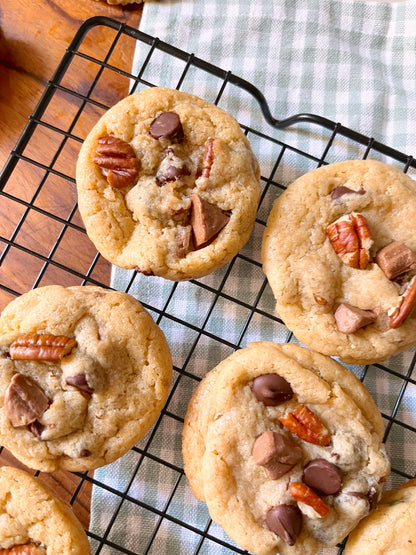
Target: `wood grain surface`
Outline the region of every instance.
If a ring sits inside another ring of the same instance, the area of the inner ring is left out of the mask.
[[[138,29],[143,6],[135,4],[126,7],[114,6],[95,0],[1,0],[0,11],[0,169],[4,165],[63,55],[82,22],[93,16],[108,16]],[[26,211],[23,205],[2,197],[0,207],[0,236],[13,238],[13,230],[23,215],[25,220],[16,240],[30,251],[35,251],[41,256],[47,256],[59,230],[59,224],[34,211]],[[89,481],[67,472],[57,472],[52,474],[40,474],[38,478],[65,501],[73,503],[74,510],[84,527],[88,530],[91,487]],[[0,269],[0,282],[12,290],[22,293],[31,288],[42,261],[32,257],[17,249],[10,248]],[[70,266],[83,273],[96,253],[86,236],[72,229],[63,240],[55,256],[58,263]],[[75,189],[63,184],[63,180],[56,177],[36,200],[42,209],[65,218],[76,200]],[[17,167],[5,189],[27,202],[31,201],[34,188],[40,182],[40,170],[35,166]],[[45,121],[62,129],[69,129],[76,106],[73,98],[56,94],[45,115]],[[113,73],[111,79],[101,79],[95,93],[102,103],[110,106],[128,94],[128,80]],[[47,162],[62,138],[43,130],[29,144],[25,154],[43,164]],[[71,72],[71,89],[84,94],[98,70],[93,63],[85,63]],[[67,142],[56,165],[59,172],[69,176],[74,176],[74,164],[80,145]],[[65,285],[79,284],[80,279],[52,265],[45,272],[39,285],[54,283]],[[135,42],[126,40],[113,52],[111,61],[114,66],[130,69]],[[108,50],[108,42],[97,32],[86,39],[83,46],[85,52],[103,60]],[[84,137],[100,115],[96,110],[86,110],[76,130],[77,136]],[[94,270],[94,278],[104,283],[109,283],[110,265],[101,259]],[[4,448],[0,454],[0,465],[14,465],[24,469]],[[0,294],[0,311],[15,296],[3,291]],[[82,225],[79,215],[75,213],[70,222]]]

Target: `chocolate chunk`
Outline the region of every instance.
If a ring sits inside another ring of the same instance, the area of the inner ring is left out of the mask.
[[[203,246],[210,240],[215,238],[218,233],[226,226],[230,218],[231,217],[215,205],[202,198],[196,194],[191,194],[190,197],[192,205],[191,214],[191,224],[193,232],[195,248],[199,248]]]
[[[89,386],[86,379],[86,376],[83,372],[82,374],[78,374],[73,376],[69,376],[65,379],[67,384],[75,387],[81,391],[86,393],[90,395],[94,392],[94,389]]]
[[[31,377],[16,373],[12,378],[10,383],[6,390],[4,398],[4,410],[11,423],[15,427],[26,426],[32,423],[37,419],[42,416],[49,406],[49,400],[43,391]]]
[[[367,498],[369,502],[370,506],[370,510],[374,510],[377,507],[379,494],[375,486],[370,486],[369,490],[367,494]]]
[[[158,117],[154,119],[150,126],[149,131],[150,134],[153,138],[158,139],[163,138],[180,140],[183,136],[183,130],[181,122],[179,116],[174,112],[162,112]]]
[[[282,434],[271,431],[266,431],[256,439],[252,452],[254,460],[257,465],[264,466],[270,479],[276,480],[285,474],[295,466],[302,459],[302,450],[291,438],[287,437]]]
[[[375,259],[380,268],[382,269],[388,279],[392,280],[410,270],[416,269],[416,254],[403,243],[400,241],[395,241],[380,249],[376,254]]]
[[[338,330],[347,334],[356,332],[359,329],[375,322],[378,315],[378,311],[361,309],[347,303],[342,303],[337,308],[334,315]]]
[[[340,471],[336,465],[322,458],[311,460],[304,468],[303,477],[303,482],[316,492],[325,495],[334,495],[339,492],[342,486],[342,480]]]
[[[191,226],[184,226],[186,227],[179,228],[176,236],[177,256],[180,257],[186,256],[187,253],[191,250],[192,244],[192,230]]]
[[[276,534],[290,546],[295,545],[296,540],[301,530],[302,524],[302,515],[300,510],[297,506],[293,505],[282,504],[274,507],[267,512],[265,520],[268,528]]]
[[[366,191],[361,189],[361,190],[356,191],[349,188],[345,186],[342,185],[337,187],[331,192],[331,200],[333,201],[337,200],[343,196],[353,194],[361,195],[365,194]]]
[[[268,373],[259,376],[254,379],[252,383],[251,388],[257,400],[267,406],[276,406],[292,398],[293,396],[293,391],[289,383],[280,375],[272,373]]]
[[[176,155],[172,149],[167,149],[165,158],[162,161],[156,175],[156,178],[159,183],[163,184],[170,181],[174,181],[181,177],[190,175],[191,173],[185,163],[181,158]]]
[[[38,421],[36,420],[28,425],[27,427],[32,434],[39,439],[41,439],[41,436],[43,431],[45,427]]]

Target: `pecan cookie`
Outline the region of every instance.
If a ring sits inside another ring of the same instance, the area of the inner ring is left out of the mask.
[[[262,253],[264,269],[276,299],[276,310],[288,327],[302,343],[326,355],[337,356],[347,363],[367,364],[381,361],[410,347],[416,342],[416,247],[416,184],[411,178],[392,166],[377,161],[357,160],[336,163],[311,171],[292,183],[276,202],[270,214],[263,240]]]
[[[383,427],[381,416],[366,388],[350,371],[332,359],[293,344],[277,344],[269,342],[256,342],[234,353],[222,362],[201,381],[189,405],[183,430],[183,454],[186,474],[195,495],[206,502],[211,516],[240,547],[259,555],[314,554],[324,547],[334,546],[345,537],[357,523],[375,507],[390,467],[382,441]]]
[[[173,280],[184,280],[204,276],[229,261],[247,241],[253,227],[260,194],[259,167],[246,137],[233,117],[216,106],[189,94],[165,88],[150,88],[129,96],[114,106],[102,117],[84,142],[78,159],[76,175],[80,210],[88,235],[102,255],[112,263],[122,268],[135,269],[143,274],[160,276]]]
[[[383,494],[378,507],[373,513],[361,521],[351,534],[346,545],[345,555],[411,555],[416,553],[416,531],[415,527],[416,503],[416,479],[412,479],[395,490],[388,491]]]
[[[162,332],[138,301],[128,294],[90,286],[80,287],[46,286],[29,292],[11,302],[2,313],[0,319],[0,444],[6,447],[23,463],[32,468],[49,472],[61,469],[76,471],[90,470],[109,463],[121,456],[139,440],[153,423],[164,403],[171,379],[172,365],[169,347]]]
[[[80,523],[72,511],[71,507],[55,496],[35,478],[24,471],[16,468],[3,466],[0,470],[0,547],[1,553],[15,555],[87,555],[91,553],[87,537]]]

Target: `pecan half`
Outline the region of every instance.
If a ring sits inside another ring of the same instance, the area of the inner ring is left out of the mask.
[[[374,241],[366,219],[362,214],[352,212],[336,221],[327,227],[327,234],[335,251],[345,264],[354,268],[365,269],[370,261],[370,255],[369,251]]]
[[[26,544],[17,545],[10,548],[0,549],[0,555],[46,555],[46,549],[37,545],[33,543],[28,543]]]
[[[300,438],[310,443],[322,446],[328,446],[331,441],[331,437],[330,433],[316,414],[312,412],[309,408],[304,405],[299,405],[294,411],[289,413],[283,417],[279,418],[280,423],[287,428],[291,432]]]
[[[414,276],[410,282],[404,293],[401,297],[398,305],[390,317],[389,324],[391,328],[398,328],[409,317],[416,305],[416,276]]]
[[[329,507],[326,503],[321,497],[305,484],[299,482],[295,482],[290,484],[290,492],[296,501],[303,503],[313,508],[317,512],[319,516],[323,517],[327,516],[330,511]]]
[[[70,353],[76,344],[75,339],[65,336],[56,336],[52,334],[34,334],[22,335],[14,341],[10,346],[10,355],[12,360],[39,360],[51,362],[58,362],[66,355]]]
[[[99,138],[96,151],[97,153],[93,160],[102,170],[105,175],[110,186],[114,188],[122,188],[133,184],[137,176],[139,169],[139,164],[135,152],[129,143],[119,138],[111,136]]]
[[[214,159],[214,138],[210,137],[207,140],[205,144],[205,151],[203,159],[202,176],[206,178],[209,178]]]

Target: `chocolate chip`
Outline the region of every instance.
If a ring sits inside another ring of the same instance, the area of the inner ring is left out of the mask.
[[[219,232],[226,226],[230,218],[231,217],[219,208],[196,194],[191,194],[190,197],[192,205],[191,214],[191,224],[193,232],[195,248],[200,248],[216,237]]]
[[[340,491],[342,486],[342,480],[340,472],[337,466],[330,462],[322,458],[311,460],[304,468],[303,477],[303,482],[316,492],[325,495],[334,495]]]
[[[293,396],[293,391],[290,385],[280,374],[269,373],[258,376],[252,382],[251,388],[257,400],[267,406],[276,406],[292,398]]]
[[[73,376],[69,376],[65,379],[67,384],[75,387],[81,391],[86,393],[90,395],[94,392],[94,389],[89,386],[86,379],[86,376],[83,372],[82,374],[78,374]]]
[[[87,457],[91,455],[91,452],[87,449],[82,449],[79,455],[81,457]]]
[[[10,383],[5,392],[4,401],[4,410],[11,423],[14,427],[27,426],[42,416],[49,406],[49,400],[43,391],[31,377],[17,373],[12,378]]]
[[[290,546],[295,545],[296,540],[301,530],[302,522],[302,515],[300,510],[297,506],[293,505],[282,504],[274,507],[267,512],[265,521],[268,528],[276,534]]]
[[[266,431],[256,439],[252,452],[253,457],[256,464],[265,468],[270,479],[275,480],[281,477],[294,467],[302,459],[302,450],[291,438],[279,433],[271,431]]]
[[[331,199],[334,201],[345,195],[350,194],[354,194],[361,195],[365,194],[366,190],[362,190],[356,191],[342,185],[337,187],[331,192]]]
[[[174,112],[162,112],[158,117],[154,119],[150,126],[149,131],[150,134],[153,138],[158,139],[163,138],[180,140],[183,136],[183,131],[181,122],[179,116]]]
[[[174,181],[179,178],[185,176],[189,175],[191,173],[185,163],[180,157],[176,155],[172,149],[166,149],[165,157],[162,161],[156,175],[156,178],[159,183],[163,184],[170,181]]]

